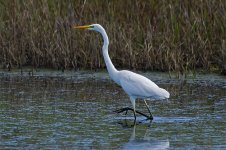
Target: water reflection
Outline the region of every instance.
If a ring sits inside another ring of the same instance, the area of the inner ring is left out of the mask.
[[[123,145],[122,148],[124,150],[162,150],[168,149],[170,147],[170,143],[168,139],[159,139],[152,137],[149,135],[150,127],[151,122],[147,122],[141,121],[143,122],[138,122],[130,121],[125,119],[125,120],[119,122],[119,124],[121,124],[123,128],[132,128],[131,133],[131,135],[128,142]],[[137,136],[136,134],[136,130],[138,130],[137,132]],[[142,130],[139,130],[140,127]],[[146,129],[143,130],[143,127],[144,128]]]
[[[127,96],[123,90],[111,82],[108,78],[107,73],[94,73],[95,77],[92,77],[93,73],[79,75],[73,72],[72,74],[66,74],[66,76],[58,77],[59,74],[47,76],[36,76],[30,77],[24,76],[8,75],[0,77],[0,149],[104,149],[167,149],[170,145],[170,149],[226,149],[226,132],[225,128],[226,112],[226,94],[225,96],[226,78],[216,81],[217,77],[214,77],[214,82],[208,79],[196,80],[187,80],[186,84],[179,84],[176,80],[160,78],[158,73],[156,77],[150,76],[155,82],[160,84],[170,92],[172,96],[168,101],[149,101],[154,117],[153,123],[143,120],[141,120],[146,118],[138,116],[135,126],[134,121],[133,113],[130,112],[125,116],[110,114],[116,109],[129,106],[131,105]],[[137,101],[138,109],[143,112],[147,111],[142,101]],[[118,125],[115,121],[120,121]]]

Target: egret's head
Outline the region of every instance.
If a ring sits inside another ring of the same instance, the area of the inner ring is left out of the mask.
[[[103,27],[101,25],[97,24],[92,24],[90,25],[79,26],[75,26],[72,28],[79,29],[84,29],[93,30],[98,32],[102,32],[103,31]]]

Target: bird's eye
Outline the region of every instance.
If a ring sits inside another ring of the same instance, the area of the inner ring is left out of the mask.
[[[90,28],[94,28],[93,24],[92,26],[91,24]]]

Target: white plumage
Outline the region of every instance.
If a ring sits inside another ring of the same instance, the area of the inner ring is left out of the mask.
[[[133,72],[126,70],[118,71],[114,66],[108,54],[108,48],[109,42],[107,34],[105,30],[101,25],[97,24],[91,24],[93,25],[81,26],[76,26],[75,28],[85,29],[94,30],[98,32],[102,35],[104,42],[102,50],[105,63],[110,76],[118,85],[120,85],[129,96],[132,104],[133,106],[134,116],[136,120],[136,112],[143,114],[135,110],[135,100],[138,98],[143,98],[146,105],[150,114],[150,119],[154,119],[153,118],[145,100],[146,99],[164,99],[169,98],[170,95],[169,92],[164,89],[159,87],[153,82],[147,78],[143,76]],[[119,112],[131,110],[131,108],[125,108],[118,111]]]
[[[119,72],[119,76],[120,84],[124,90],[130,97],[139,98],[159,99],[164,99],[169,98],[169,93],[164,89],[160,88],[153,82],[147,78],[143,76],[133,72],[125,70]]]

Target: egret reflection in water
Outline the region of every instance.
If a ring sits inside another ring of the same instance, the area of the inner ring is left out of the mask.
[[[187,82],[182,88],[177,81],[171,79],[169,84],[161,84],[172,93],[171,99],[167,101],[153,101],[154,107],[152,109],[155,117],[151,124],[147,121],[143,121],[144,116],[137,115],[135,134],[133,134],[133,124],[134,118],[132,112],[126,115],[111,113],[116,108],[127,106],[127,95],[116,86],[110,82],[107,72],[67,72],[59,76],[58,72],[43,72],[39,71],[35,77],[25,76],[21,76],[20,73],[13,75],[10,73],[1,73],[0,80],[0,122],[1,126],[0,131],[0,149],[136,149],[141,149],[142,145],[148,149],[167,149],[167,144],[170,149],[226,149],[226,132],[225,127],[226,109],[226,94],[225,96],[226,82],[225,77],[211,76],[202,76],[198,79],[186,80]],[[146,76],[153,78],[156,83],[169,83],[163,74],[146,73]],[[148,111],[140,100],[137,104],[142,111]],[[125,118],[130,123],[124,123]],[[122,126],[118,124],[118,121],[122,122]]]
[[[127,143],[125,143],[122,147],[123,150],[141,150],[139,149],[146,150],[164,150],[169,148],[170,147],[170,143],[168,139],[157,139],[153,137],[152,137],[148,134],[150,130],[149,127],[151,122],[147,123],[146,121],[145,124],[142,122],[139,127],[139,123],[135,122],[129,122],[128,120],[124,120],[120,122],[117,122],[122,125],[122,127],[128,128],[132,128],[131,133],[131,135]],[[142,128],[144,124],[145,126],[146,124],[146,129],[144,133],[142,133],[143,136],[140,136],[142,131],[140,132],[137,131],[137,137],[136,134],[136,129]]]

